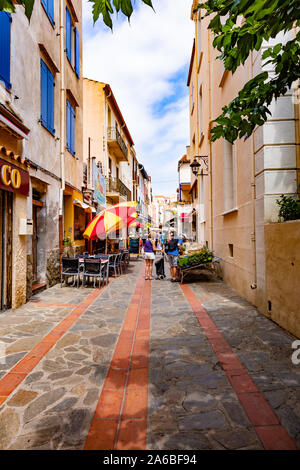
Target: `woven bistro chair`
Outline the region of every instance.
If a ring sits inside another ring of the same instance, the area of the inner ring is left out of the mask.
[[[83,287],[85,284],[85,279],[87,276],[89,280],[90,277],[94,278],[94,288],[95,286],[95,282],[98,277],[99,281],[99,288],[101,283],[102,275],[102,271],[104,267],[105,266],[101,264],[101,260],[93,259],[84,259],[84,268],[82,273],[83,279]]]
[[[62,288],[63,278],[68,279],[69,275],[74,277],[73,287],[75,285],[76,277],[77,279],[77,287],[79,287],[80,274],[79,265],[79,259],[77,258],[69,258],[63,257],[62,260],[61,281],[61,286]]]

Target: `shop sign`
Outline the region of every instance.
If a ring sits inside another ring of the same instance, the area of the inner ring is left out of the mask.
[[[21,194],[25,196],[29,196],[29,173],[15,166],[4,160],[0,159],[0,189],[2,189],[13,192]]]

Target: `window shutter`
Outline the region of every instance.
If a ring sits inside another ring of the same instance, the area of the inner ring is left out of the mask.
[[[80,77],[80,59],[79,38],[79,34],[77,28],[74,29],[75,37],[75,72],[78,78]]]
[[[71,122],[70,117],[70,104],[68,100],[67,99],[66,113],[66,117],[67,123],[66,127],[67,135],[67,149],[70,150],[70,126]]]
[[[47,77],[47,127],[53,134],[55,130],[54,127],[54,78],[49,69],[46,71],[48,72]]]
[[[70,62],[72,62],[71,55],[71,17],[69,9],[66,6],[66,41],[67,57]]]
[[[4,82],[6,87],[9,89],[11,88],[10,77],[10,38],[11,18],[10,14],[2,11],[0,14],[0,79]]]
[[[48,14],[50,20],[53,26],[54,24],[54,0],[47,0],[47,6],[46,10]]]
[[[42,123],[46,128],[48,123],[47,109],[48,101],[47,97],[48,77],[48,70],[46,64],[41,59],[41,117]]]
[[[74,154],[75,152],[75,113],[73,108],[71,107],[70,111],[71,123],[71,153]]]
[[[47,0],[41,0],[42,4],[44,7],[47,13]]]

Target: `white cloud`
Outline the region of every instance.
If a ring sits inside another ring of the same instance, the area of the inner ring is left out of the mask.
[[[184,153],[189,138],[187,74],[194,32],[193,23],[190,19],[190,2],[181,0],[155,0],[154,7],[156,12],[140,2],[135,3],[138,7],[133,13],[130,25],[124,20],[114,22],[114,33],[105,27],[100,19],[93,28],[92,23],[91,3],[83,4],[84,36],[84,76],[92,79],[109,83],[114,93],[134,141],[138,159],[144,164],[147,171],[151,176],[154,194],[163,191],[167,194],[175,193],[177,185],[177,161]],[[174,76],[178,76],[183,86],[179,87],[174,81]],[[160,108],[159,103],[164,100],[172,101]],[[159,181],[170,179],[170,183],[162,185]]]

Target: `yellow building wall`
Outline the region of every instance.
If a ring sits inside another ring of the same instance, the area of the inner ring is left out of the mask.
[[[289,331],[300,339],[300,313],[299,290],[300,268],[300,220],[281,223],[265,224],[265,231],[266,255],[266,288],[265,309],[264,313],[281,326]],[[267,304],[271,301],[271,305]]]

